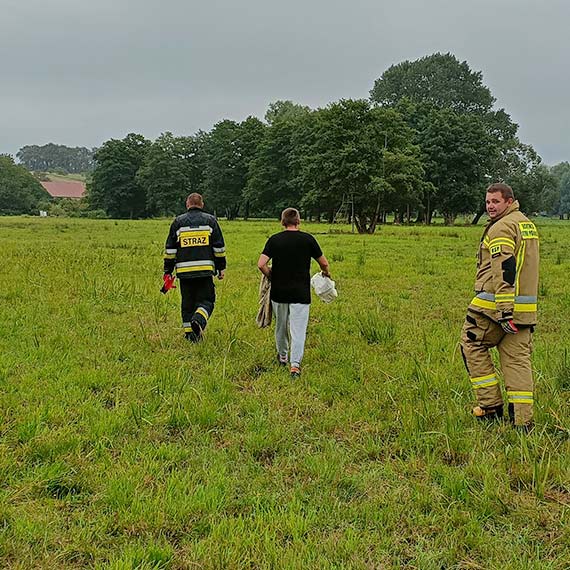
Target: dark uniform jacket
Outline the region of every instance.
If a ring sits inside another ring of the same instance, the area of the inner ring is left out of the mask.
[[[191,208],[185,213],[177,217],[172,224],[165,244],[164,273],[172,273],[176,268],[176,275],[181,279],[211,276],[226,268],[226,257],[224,239],[219,225],[215,217],[199,208]]]
[[[489,222],[484,231],[479,249],[475,290],[475,296],[468,307],[472,311],[482,313],[496,321],[503,317],[513,315],[515,323],[525,325],[536,325],[539,264],[539,238],[535,225],[519,211],[519,204],[516,200],[503,214],[500,218]]]

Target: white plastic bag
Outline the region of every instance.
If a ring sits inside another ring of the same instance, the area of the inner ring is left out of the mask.
[[[314,275],[311,279],[311,284],[317,295],[320,299],[326,303],[332,302],[338,295],[337,291],[335,287],[335,282],[328,277],[323,276],[320,272]]]

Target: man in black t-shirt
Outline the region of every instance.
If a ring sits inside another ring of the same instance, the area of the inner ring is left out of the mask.
[[[310,271],[311,257],[317,261],[324,276],[330,277],[329,264],[314,236],[299,230],[300,220],[299,212],[293,208],[287,208],[282,213],[281,222],[285,230],[269,238],[258,261],[258,269],[271,280],[271,289],[270,296],[276,320],[275,336],[279,363],[286,366],[290,347],[291,376],[297,379],[300,375],[300,366],[304,350],[311,298],[310,285]],[[272,267],[267,266],[270,259],[272,260]]]

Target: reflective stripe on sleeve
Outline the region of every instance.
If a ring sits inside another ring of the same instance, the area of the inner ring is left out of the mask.
[[[471,304],[478,307],[491,310],[496,310],[496,302],[509,302],[513,301],[513,297],[510,296],[512,294],[502,294],[496,295],[492,293],[480,292],[472,299]],[[537,296],[524,296],[514,295],[514,312],[536,312],[537,308]],[[508,299],[502,295],[509,295]]]
[[[515,243],[512,239],[504,237],[501,237],[493,239],[488,243],[490,247],[494,246],[505,245],[512,248],[514,251],[515,247]]]
[[[514,302],[515,298],[515,297],[514,293],[509,293],[505,294],[496,294],[495,296],[495,300],[497,303],[506,302]]]
[[[225,248],[225,247],[218,248],[214,247],[213,248],[214,256],[219,258],[222,257],[226,257]]]

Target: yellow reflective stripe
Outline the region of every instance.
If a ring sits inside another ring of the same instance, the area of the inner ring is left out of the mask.
[[[203,308],[199,307],[200,308],[197,308],[195,312],[201,315],[207,320],[208,320],[208,314]]]
[[[531,304],[515,303],[514,307],[514,311],[517,312],[536,312],[537,310],[537,304]]]
[[[512,239],[501,237],[500,238],[496,238],[490,241],[489,244],[490,246],[501,245],[506,245],[512,248],[513,249],[515,249],[515,243]]]
[[[479,377],[471,377],[471,381],[474,382],[493,379],[497,376],[493,373],[491,374]]]
[[[528,404],[533,404],[533,392],[527,391],[507,391],[507,394],[509,403]]]
[[[519,294],[520,284],[520,275],[521,275],[524,262],[526,246],[526,241],[523,240],[519,251],[517,257],[516,271],[515,294]]]
[[[176,258],[176,254],[165,254],[164,257],[164,259],[174,259]]]
[[[489,387],[498,384],[495,374],[492,374],[484,376],[471,378],[472,386],[475,391],[480,388]]]
[[[225,252],[221,253],[214,252],[214,256],[219,258],[226,257],[226,253]]]
[[[191,272],[204,271],[208,271],[213,272],[213,269],[211,265],[204,265],[202,266],[178,267],[176,268],[176,272],[179,273]]]
[[[489,236],[487,235],[485,235],[483,242],[486,245],[488,245],[490,242]]]
[[[507,302],[512,301],[514,302],[515,297],[514,293],[510,294],[496,294],[495,296],[495,300],[497,303],[500,302]]]
[[[473,384],[472,386],[474,390],[480,389],[481,388],[490,387],[498,384],[498,382],[496,379],[491,381],[481,383]]]
[[[496,302],[492,301],[484,300],[477,297],[474,297],[471,302],[471,305],[486,309],[492,310],[496,310]],[[515,303],[514,306],[514,312],[537,312],[537,304]]]
[[[496,303],[493,301],[489,301],[481,299],[475,296],[471,302],[471,304],[477,306],[481,308],[490,309],[496,309]]]

